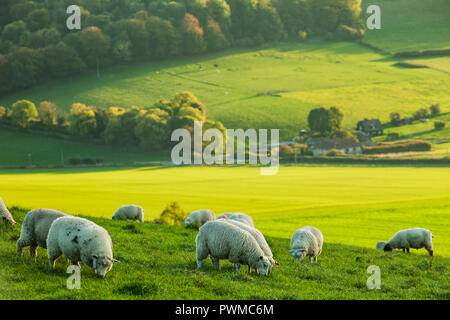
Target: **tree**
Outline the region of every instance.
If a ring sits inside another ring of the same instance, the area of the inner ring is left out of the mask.
[[[446,124],[446,122],[445,121],[437,120],[439,121],[434,121],[434,126],[436,130],[441,130],[445,128]]]
[[[100,76],[99,70],[99,66],[100,62],[106,55],[109,49],[110,45],[109,39],[105,36],[101,29],[97,27],[92,26],[85,29],[80,33],[80,40],[83,48],[84,54],[84,58],[88,65],[97,65],[97,76]]]
[[[429,117],[429,113],[428,109],[424,108],[421,108],[414,113],[413,118],[416,120],[424,119]]]
[[[400,113],[396,112],[392,112],[391,111],[390,116],[391,123],[395,124],[397,120],[401,119],[401,117]]]
[[[16,44],[20,41],[21,37],[26,33],[27,29],[25,22],[21,20],[19,20],[6,25],[4,28],[1,35],[3,40],[8,40]]]
[[[72,135],[80,137],[92,137],[95,135],[96,125],[96,121],[95,114],[92,108],[80,103],[75,103],[71,105],[70,114],[70,124],[69,129]]]
[[[214,19],[210,18],[208,22],[207,26],[205,30],[205,38],[208,50],[213,51],[223,49],[229,47],[229,43],[222,32],[220,26]]]
[[[432,105],[431,105],[429,109],[430,109],[431,115],[434,117],[438,115],[438,113],[439,115],[441,111],[440,109],[440,105],[438,104],[434,104]]]
[[[330,107],[329,112],[328,110],[329,116],[328,114],[329,126],[329,131],[334,132],[340,129],[344,118],[344,114],[339,108],[335,107]]]
[[[30,121],[38,116],[38,113],[34,104],[27,100],[20,100],[13,104],[11,114],[12,123],[23,128],[29,127]]]
[[[43,8],[41,9],[37,9],[32,11],[26,16],[25,21],[30,31],[34,31],[47,27],[50,21],[50,15],[47,9]]]
[[[146,26],[149,34],[151,46],[152,46],[151,55],[153,58],[157,58],[171,57],[176,56],[181,54],[181,37],[180,35],[170,21],[161,19],[155,16],[151,16],[146,23]]]
[[[55,114],[56,110],[55,106],[52,102],[44,101],[45,102],[41,102],[38,108],[38,113],[41,124],[45,126],[46,127],[52,127],[55,120]]]
[[[170,131],[167,124],[167,112],[163,111],[159,109],[153,109],[141,117],[137,125],[135,130],[135,134],[139,139],[139,143],[141,148],[148,151],[159,150],[166,146],[170,140]]]
[[[311,110],[308,116],[308,125],[311,131],[320,133],[321,135],[325,135],[326,132],[329,131],[329,113],[327,109],[323,108],[317,108]]]
[[[202,52],[206,50],[206,45],[204,39],[204,32],[202,28],[199,24],[198,19],[192,15],[187,12],[181,25],[181,29],[183,38],[183,44],[182,49],[184,54],[188,55],[192,55],[197,54]]]

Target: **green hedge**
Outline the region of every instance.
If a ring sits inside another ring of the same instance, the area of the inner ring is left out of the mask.
[[[371,147],[363,147],[363,154],[375,154],[394,153],[413,152],[430,151],[432,146],[431,142],[420,140],[401,140],[403,141],[391,142],[383,142],[375,146]]]

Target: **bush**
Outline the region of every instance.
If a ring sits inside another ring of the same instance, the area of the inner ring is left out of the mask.
[[[180,225],[183,223],[187,216],[187,214],[182,210],[177,202],[170,202],[166,207],[161,214],[159,218],[160,219],[155,220],[155,223],[163,224],[176,225]]]
[[[345,152],[341,150],[337,149],[332,149],[327,152],[322,155],[324,155],[329,157],[340,156],[344,156],[345,154]]]
[[[417,152],[430,151],[432,146],[431,142],[420,140],[401,140],[403,141],[391,142],[383,142],[375,146],[371,147],[363,147],[363,154],[377,154],[394,153],[413,152]]]
[[[441,111],[440,109],[440,105],[438,104],[434,104],[432,105],[431,105],[429,109],[430,109],[431,114],[433,117],[438,115],[438,113],[439,115]]]
[[[421,108],[414,113],[413,117],[415,120],[419,120],[424,118],[428,118],[429,117],[429,113],[428,109],[424,108]]]
[[[435,121],[434,124],[434,128],[437,130],[441,130],[445,128],[446,124],[446,122],[445,121],[437,120],[439,121]]]
[[[390,132],[392,133],[388,133],[387,136],[387,140],[395,140],[399,138],[400,134],[397,132]]]
[[[401,117],[400,113],[396,112],[391,112],[390,115],[391,123],[395,124],[397,120],[399,120]]]
[[[358,40],[358,39],[362,38],[363,34],[363,30],[350,27],[342,24],[338,26],[337,31],[338,36],[343,40],[352,41]]]

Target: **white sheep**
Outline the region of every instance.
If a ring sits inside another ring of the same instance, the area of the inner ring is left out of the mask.
[[[184,223],[185,226],[193,225],[194,226],[201,226],[207,222],[216,220],[216,217],[214,213],[210,210],[206,209],[201,209],[203,210],[198,210],[191,213],[189,215],[185,220]]]
[[[421,228],[413,228],[399,231],[386,243],[381,241],[377,243],[376,247],[385,251],[391,251],[394,249],[402,249],[405,253],[405,249],[409,254],[410,248],[418,249],[423,248],[427,250],[430,256],[433,256],[433,249],[432,238],[434,237],[430,230],[425,229]]]
[[[122,206],[116,211],[112,217],[113,220],[137,220],[141,222],[144,222],[144,210],[142,207],[135,205],[125,205],[123,206]]]
[[[289,251],[296,260],[300,260],[309,255],[310,262],[317,262],[317,257],[321,254],[322,250],[323,240],[323,235],[317,228],[313,227],[304,227],[297,230],[294,234],[291,240],[291,249]]]
[[[2,198],[0,196],[0,218],[7,223],[9,223],[12,225],[18,224],[16,223],[12,215],[6,206]]]
[[[20,257],[24,247],[30,246],[30,255],[35,257],[37,254],[38,245],[43,248],[47,248],[46,242],[50,227],[56,219],[67,215],[68,214],[56,210],[43,208],[45,209],[38,209],[30,211],[27,214],[22,225],[20,237],[17,242],[17,252]]]
[[[233,270],[239,272],[239,264],[247,265],[257,270],[260,275],[267,276],[271,270],[271,263],[258,244],[254,237],[248,232],[232,224],[217,221],[208,222],[201,227],[196,238],[196,246],[197,264],[198,268],[202,268],[202,262],[209,254],[213,265],[218,271],[220,259],[226,259],[235,264]]]
[[[254,223],[252,218],[246,214],[242,213],[235,213],[230,216],[229,215],[229,219],[234,220],[236,220],[246,224],[252,227],[254,227]]]
[[[93,272],[98,274],[98,276],[103,277],[111,270],[113,263],[118,261],[113,258],[112,247],[112,241],[108,233],[105,229],[86,219],[71,216],[67,216],[56,219],[51,226],[49,232],[47,239],[47,249],[50,268],[54,269],[56,261],[62,254],[75,265],[80,265],[80,261],[92,268]]]
[[[260,231],[255,228],[251,227],[248,225],[237,220],[223,219],[221,221],[232,224],[248,232],[253,236],[264,253],[264,255],[268,257],[270,262],[271,262],[271,269],[273,265],[278,265],[280,264],[273,259],[273,254],[264,236]],[[250,265],[248,271],[250,272],[251,270]]]
[[[216,220],[223,219],[227,219],[234,213],[226,212],[218,216]]]

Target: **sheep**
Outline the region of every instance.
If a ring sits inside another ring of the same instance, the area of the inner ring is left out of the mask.
[[[230,223],[248,232],[253,236],[264,253],[269,259],[271,263],[271,269],[273,265],[278,265],[280,264],[273,259],[273,254],[268,244],[263,235],[260,231],[255,228],[251,227],[246,224],[236,220],[223,219],[222,221],[227,222],[225,223]],[[250,265],[247,272],[251,271]]]
[[[196,258],[198,268],[202,268],[202,261],[210,255],[211,260],[214,267],[219,271],[219,263],[220,259],[226,259],[235,264],[233,270],[239,273],[239,264],[247,265],[257,270],[260,275],[265,276],[269,275],[271,268],[271,263],[258,244],[254,237],[248,232],[232,224],[218,221],[206,222],[200,229],[196,239]]]
[[[62,254],[75,265],[80,266],[80,261],[92,268],[93,272],[98,274],[99,277],[105,277],[106,273],[111,270],[113,263],[118,261],[113,258],[112,247],[112,241],[108,233],[105,229],[86,219],[71,216],[59,217],[54,221],[50,228],[47,239],[47,250],[50,269],[54,270],[56,261]]]
[[[17,252],[19,256],[22,256],[22,252],[24,247],[30,246],[30,255],[36,257],[38,247],[47,248],[47,244],[46,243],[49,230],[52,224],[56,219],[68,215],[65,213],[51,209],[36,209],[28,212],[23,222],[20,237],[17,242]]]
[[[17,224],[12,215],[6,206],[2,198],[0,196],[0,218],[7,223],[13,225]]]
[[[229,212],[225,212],[218,216],[216,220],[223,219],[227,219],[233,214]]]
[[[229,219],[234,220],[236,220],[246,224],[252,227],[254,227],[254,223],[252,218],[249,216],[243,213],[233,213],[229,218]]]
[[[382,249],[385,251],[391,251],[394,249],[402,249],[405,253],[405,249],[409,254],[411,248],[417,249],[424,248],[427,250],[430,256],[433,256],[433,249],[432,238],[434,237],[431,231],[426,229],[420,228],[413,228],[411,229],[401,230],[396,233],[387,243],[381,241],[377,243],[376,248],[378,249]]]
[[[188,217],[185,220],[183,224],[186,226],[196,226],[200,227],[201,226],[207,222],[216,220],[216,217],[214,213],[210,210],[206,209],[201,209],[203,210],[198,210],[190,213]]]
[[[301,260],[307,256],[309,256],[310,262],[317,262],[317,257],[321,254],[322,250],[323,240],[323,235],[317,228],[313,227],[304,227],[297,230],[294,234],[291,240],[291,249],[289,251],[296,260]]]
[[[142,207],[135,205],[124,205],[126,206],[121,206],[114,214],[112,217],[113,220],[137,220],[141,222],[144,222],[144,210]]]

